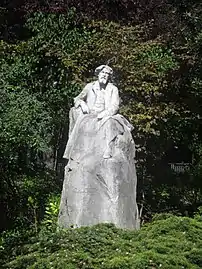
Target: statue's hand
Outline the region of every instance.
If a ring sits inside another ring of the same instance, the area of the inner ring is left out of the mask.
[[[109,116],[108,111],[104,110],[106,111],[103,111],[97,115],[97,119],[100,120],[105,117]]]
[[[83,113],[85,114],[89,114],[89,108],[87,104],[83,101],[81,101],[80,105]]]

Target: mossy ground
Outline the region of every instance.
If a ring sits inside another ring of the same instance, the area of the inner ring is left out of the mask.
[[[75,229],[60,230],[56,232],[52,232],[45,229],[42,229],[37,236],[23,235],[11,243],[5,240],[2,244],[1,251],[2,267],[6,269],[21,269],[25,268],[34,269],[107,269],[130,269],[161,268],[165,269],[180,268],[202,268],[202,222],[200,218],[193,219],[185,217],[178,217],[170,215],[160,215],[150,223],[144,226],[138,231],[132,231],[119,229],[110,224],[103,224]]]

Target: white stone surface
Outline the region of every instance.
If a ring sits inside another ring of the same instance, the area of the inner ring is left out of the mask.
[[[137,181],[134,158],[135,156],[135,146],[131,134],[132,126],[124,117],[117,113],[119,106],[119,102],[118,89],[108,81],[113,69],[105,66],[101,66],[96,69],[98,73],[98,81],[87,84],[83,91],[75,98],[75,105],[70,112],[70,123],[69,138],[64,155],[64,158],[68,159],[68,163],[65,169],[65,175],[61,200],[59,218],[59,226],[66,227],[72,226],[76,227],[93,225],[99,223],[114,223],[117,227],[126,228],[139,228],[139,219],[136,201],[136,187]]]

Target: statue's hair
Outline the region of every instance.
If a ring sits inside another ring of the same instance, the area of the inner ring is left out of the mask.
[[[110,76],[112,76],[113,72],[112,68],[107,65],[102,65],[98,66],[95,70],[95,75],[98,76],[98,75],[104,68],[108,69]]]

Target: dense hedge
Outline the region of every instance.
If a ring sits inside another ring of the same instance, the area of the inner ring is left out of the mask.
[[[111,224],[101,224],[90,227],[62,230],[55,232],[46,229],[42,229],[38,235],[34,237],[33,232],[29,232],[16,234],[8,234],[3,236],[0,248],[0,255],[3,269],[21,269],[25,268],[30,269],[85,269],[134,269],[157,268],[170,269],[189,268],[196,269],[202,267],[202,220],[199,216],[194,219],[183,217],[179,217],[163,214],[165,215],[156,215],[152,223],[143,226],[140,231],[134,231],[118,229]]]

